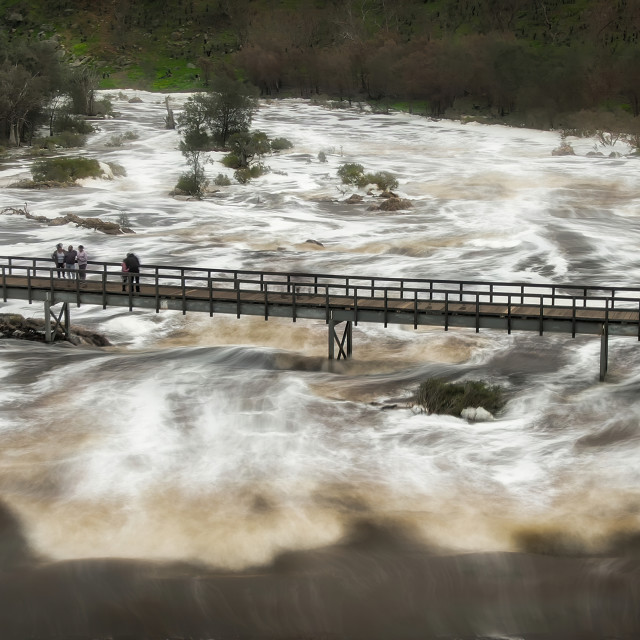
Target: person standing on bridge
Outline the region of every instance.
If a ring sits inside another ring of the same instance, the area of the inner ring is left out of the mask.
[[[85,250],[83,245],[79,245],[77,256],[78,270],[78,275],[80,280],[86,280],[86,272],[88,260],[88,255]]]
[[[65,252],[62,243],[58,243],[55,250],[52,255],[52,259],[56,265],[57,273],[58,278],[64,277],[65,279],[66,275],[64,270],[65,268]]]
[[[65,267],[69,274],[69,279],[76,279],[76,272],[77,252],[78,251],[74,250],[72,245],[69,245],[66,253],[65,254]]]
[[[123,286],[122,290],[125,291],[125,284],[128,280],[130,290],[131,289],[135,280],[136,292],[140,292],[140,278],[139,274],[140,270],[140,260],[135,254],[130,252],[127,255],[122,264],[123,276]]]

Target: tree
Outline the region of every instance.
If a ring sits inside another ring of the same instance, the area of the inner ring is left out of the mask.
[[[269,138],[264,132],[258,131],[252,132],[241,132],[233,134],[230,138],[229,145],[232,154],[237,160],[237,168],[247,168],[255,159],[263,157],[271,151],[271,144]]]
[[[94,95],[99,83],[97,73],[88,67],[84,66],[75,69],[70,73],[68,91],[72,104],[73,112],[77,114],[89,115],[93,115],[94,111]]]
[[[201,197],[208,183],[205,175],[204,166],[209,161],[203,148],[203,137],[207,133],[200,133],[193,130],[186,133],[184,140],[180,141],[179,148],[182,154],[185,158],[190,170],[181,176],[177,185],[178,188],[196,197]]]
[[[248,131],[250,127],[254,113],[258,106],[257,97],[257,89],[253,86],[225,77],[220,77],[213,84],[211,96],[211,109],[209,115],[209,125],[215,142],[226,148],[229,139],[233,134]]]

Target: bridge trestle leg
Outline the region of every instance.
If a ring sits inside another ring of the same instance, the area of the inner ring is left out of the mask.
[[[346,359],[352,357],[352,350],[353,346],[352,341],[352,321],[346,321],[342,337],[336,331],[336,326],[342,323],[342,321],[336,322],[332,317],[329,321],[329,345],[328,343],[329,351],[328,356],[331,361],[335,358],[335,346],[338,345],[338,353],[337,360]],[[346,351],[345,348],[345,342],[346,344]]]
[[[600,361],[600,372],[599,379],[602,383],[605,379],[608,367],[608,335],[609,333],[607,324],[603,324],[601,331],[601,338]]]
[[[45,341],[48,343],[55,341],[58,328],[60,328],[65,338],[69,340],[70,334],[70,305],[66,302],[62,303],[62,307],[57,317],[55,313],[51,308],[52,304],[48,295],[44,302],[44,313],[45,317],[44,321],[45,337]]]

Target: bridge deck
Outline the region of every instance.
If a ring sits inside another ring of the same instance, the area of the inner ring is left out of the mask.
[[[513,302],[510,295],[507,303],[481,301],[480,295],[473,301],[421,299],[415,294],[412,298],[394,297],[372,297],[355,292],[351,295],[319,294],[316,287],[307,283],[268,284],[262,281],[262,290],[246,290],[239,284],[236,289],[228,280],[216,282],[198,282],[199,286],[161,284],[156,276],[152,284],[145,284],[143,274],[139,292],[123,291],[119,272],[116,280],[103,278],[96,280],[94,274],[85,280],[67,279],[54,277],[3,275],[2,287],[5,297],[38,300],[49,299],[51,303],[70,302],[145,309],[171,309],[175,310],[243,315],[257,315],[295,318],[314,318],[327,320],[397,324],[461,326],[513,330],[556,331],[576,333],[600,333],[602,324],[607,323],[610,332],[625,335],[640,335],[640,315],[637,309],[586,306],[584,299],[570,305],[563,299],[561,304],[546,304],[542,295],[536,304]],[[362,293],[368,292],[368,288],[360,287]]]

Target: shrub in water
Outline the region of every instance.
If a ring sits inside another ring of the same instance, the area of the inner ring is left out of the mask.
[[[228,176],[225,175],[221,173],[219,173],[215,178],[213,183],[217,186],[228,186],[232,183]]]
[[[325,153],[322,151],[320,151],[317,157],[319,162],[323,163],[327,162],[327,158]]]
[[[86,135],[68,131],[63,131],[56,135],[40,138],[34,141],[34,146],[44,149],[52,150],[57,147],[62,148],[75,148],[84,146],[86,142]]]
[[[282,137],[280,138],[276,138],[272,140],[270,144],[271,150],[275,152],[283,150],[290,149],[293,147],[293,143],[287,139]]]
[[[265,165],[259,163],[248,167],[243,167],[235,171],[234,174],[235,179],[241,184],[247,184],[251,179],[259,177],[264,174],[267,173],[268,169]]]
[[[362,165],[355,163],[346,163],[341,165],[337,172],[338,175],[341,179],[342,183],[360,186],[366,184],[364,173],[364,168]]]
[[[221,162],[225,167],[233,169],[238,169],[241,167],[241,163],[240,159],[237,155],[233,153],[229,153],[222,158]]]
[[[193,196],[200,196],[203,190],[206,186],[206,180],[204,183],[192,172],[188,172],[181,175],[176,185],[176,189]]]
[[[398,187],[398,182],[394,175],[389,172],[383,171],[370,174],[366,174],[364,178],[365,183],[378,185],[378,188],[385,191],[395,189]]]
[[[459,417],[464,409],[470,407],[476,408],[481,407],[493,414],[497,413],[505,404],[501,388],[496,386],[491,386],[479,381],[468,381],[457,383],[451,383],[439,378],[432,378],[421,383],[416,396],[416,403],[422,406],[430,413],[454,415]]]
[[[102,171],[97,160],[81,157],[63,157],[61,158],[52,158],[36,161],[31,169],[34,181],[39,182],[49,181],[60,182],[74,182],[75,180],[90,177],[101,177]]]

